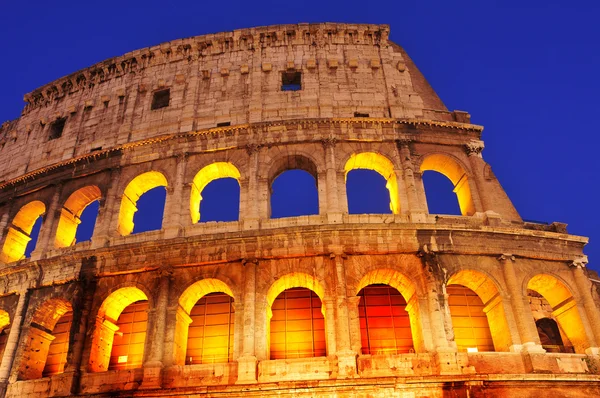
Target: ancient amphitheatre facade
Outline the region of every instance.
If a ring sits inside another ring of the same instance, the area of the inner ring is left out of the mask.
[[[0,248],[1,391],[6,397],[51,396],[240,396],[244,395],[451,397],[455,396],[538,396],[541,388],[552,388],[552,396],[600,396],[599,372],[600,316],[597,293],[585,267],[585,238],[568,234],[564,224],[524,223],[482,156],[481,126],[471,124],[467,112],[448,111],[402,48],[389,41],[386,25],[301,24],[254,28],[173,41],[110,59],[51,83],[27,95],[23,115],[0,128]],[[314,176],[318,189],[318,214],[274,219],[270,217],[270,187],[275,178],[288,169],[302,169]],[[386,178],[392,214],[348,214],[346,176],[354,169],[371,169]],[[205,186],[219,178],[236,178],[240,188],[239,221],[202,223],[199,208]],[[429,214],[422,174],[433,169],[452,180],[462,215],[452,216]],[[167,189],[162,229],[132,235],[137,198],[158,185]],[[101,205],[91,241],[77,243],[74,236],[83,210],[97,200]],[[35,251],[27,258],[24,254],[36,219],[44,218]]]

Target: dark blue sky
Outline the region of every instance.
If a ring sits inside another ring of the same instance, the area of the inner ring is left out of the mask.
[[[404,47],[448,107],[471,112],[473,122],[485,126],[483,137],[486,144],[484,155],[523,218],[548,222],[557,221],[568,223],[570,233],[589,236],[591,242],[586,249],[592,268],[600,269],[600,211],[596,210],[600,167],[596,161],[599,130],[596,123],[600,107],[600,23],[600,3],[592,1],[394,1],[372,2],[340,1],[232,1],[226,2],[132,1],[107,3],[72,1],[37,1],[21,2],[0,0],[0,80],[3,86],[0,101],[0,122],[18,117],[23,106],[22,95],[55,79],[113,56],[173,39],[252,26],[304,22],[347,22],[386,23],[391,26],[391,39]]]

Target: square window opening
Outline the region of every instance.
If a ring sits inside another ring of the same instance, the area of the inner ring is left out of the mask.
[[[281,91],[298,91],[302,89],[301,84],[302,77],[302,73],[298,71],[287,71],[282,73],[282,80]]]
[[[66,118],[59,118],[50,125],[50,129],[49,140],[53,140],[61,137],[65,126],[66,120]]]
[[[151,110],[154,110],[162,108],[167,107],[169,106],[170,96],[170,89],[164,89],[166,90],[162,90],[154,92],[153,97],[151,108]]]
[[[231,124],[231,122],[221,122],[216,124],[216,127],[223,127],[230,126]]]
[[[354,117],[365,117],[365,118],[369,117],[369,114],[367,113],[354,112]]]

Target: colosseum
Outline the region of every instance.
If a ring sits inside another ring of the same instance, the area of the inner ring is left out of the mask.
[[[0,356],[0,397],[298,396],[303,397],[534,397],[545,387],[550,397],[600,397],[600,300],[583,250],[588,238],[568,234],[564,223],[543,224],[523,221],[483,157],[482,126],[471,124],[468,112],[448,110],[400,45],[388,41],[388,25],[322,23],[259,27],[177,40],[112,58],[57,80],[25,95],[23,115],[0,128]],[[318,212],[279,218],[271,215],[272,184],[279,175],[295,168],[310,174],[317,185]],[[384,178],[388,214],[354,214],[348,210],[347,176],[362,168]],[[240,192],[235,221],[203,221],[200,210],[207,186],[218,179],[233,179]],[[432,171],[449,178],[461,212],[456,215],[431,214],[422,174]],[[135,222],[145,217],[137,200],[159,186],[166,194],[161,228],[140,232],[134,230]],[[83,211],[93,204],[99,209],[91,238],[77,242]],[[35,224],[41,224],[39,235],[31,233]]]

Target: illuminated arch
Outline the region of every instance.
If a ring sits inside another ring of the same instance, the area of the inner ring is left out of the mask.
[[[71,322],[72,306],[68,301],[61,299],[50,299],[42,304],[34,313],[29,329],[24,349],[18,371],[18,380],[28,380],[40,378],[44,375],[48,375],[63,372],[66,360]],[[59,323],[64,323],[66,331],[60,330],[60,336],[56,333],[55,328]],[[50,352],[54,358],[49,367],[46,367]],[[69,317],[64,322],[61,322],[65,317]]]
[[[398,271],[391,269],[377,269],[369,272],[361,278],[355,289],[355,294],[359,295],[364,288],[374,285],[385,285],[393,288],[398,291],[403,298],[407,303],[405,309],[408,314],[413,345],[416,352],[420,352],[424,351],[423,338],[423,333],[421,323],[421,315],[420,308],[416,293],[417,289],[414,283],[407,277]]]
[[[91,185],[79,189],[70,195],[61,210],[61,214],[58,223],[55,241],[55,247],[59,248],[71,246],[75,244],[75,238],[78,226],[81,222],[80,217],[85,208],[92,203],[101,198],[101,191],[97,186]]]
[[[127,186],[124,191],[121,203],[118,224],[118,230],[121,235],[126,236],[132,233],[134,226],[133,218],[135,213],[138,210],[136,205],[139,198],[145,193],[151,189],[162,186],[167,188],[168,184],[166,177],[162,173],[155,171],[150,171],[136,176]]]
[[[95,329],[92,339],[92,348],[90,356],[89,367],[90,371],[95,372],[99,372],[108,370],[112,351],[115,332],[119,330],[117,323],[122,312],[131,305],[139,301],[147,301],[148,297],[142,290],[137,287],[130,286],[128,287],[123,287],[114,291],[104,300],[97,313]]]
[[[450,277],[447,283],[448,286],[453,285],[459,285],[469,289],[477,295],[483,304],[483,311],[486,315],[489,328],[493,342],[494,351],[508,351],[513,342],[510,333],[510,329],[507,322],[502,298],[496,283],[487,275],[479,271],[471,270],[461,270]],[[456,341],[459,346],[461,341]]]
[[[304,273],[294,272],[283,276],[273,283],[266,294],[267,305],[267,333],[269,352],[269,358],[274,359],[311,357],[316,356],[325,356],[327,351],[325,328],[326,310],[323,302],[324,294],[324,289],[322,285],[315,277]],[[293,308],[286,307],[289,300],[299,301]]]
[[[188,355],[190,352],[188,345],[190,339],[189,332],[190,325],[194,322],[193,308],[197,305],[202,304],[205,310],[210,309],[210,305],[207,301],[214,298],[214,293],[222,293],[230,298],[229,303],[227,340],[224,336],[209,336],[215,342],[211,354],[220,356],[219,362],[228,362],[232,357],[233,343],[232,339],[233,335],[233,293],[227,284],[220,280],[212,278],[206,278],[198,281],[189,286],[181,295],[178,301],[179,305],[176,317],[174,359],[176,364],[182,365],[186,363],[201,363],[205,360],[206,348],[200,355],[199,361],[195,359],[189,360],[194,355]],[[205,347],[207,337],[205,332],[200,343],[201,347]],[[220,358],[224,350],[227,360]],[[213,324],[212,329],[216,329]],[[220,331],[215,330],[216,334]]]
[[[534,276],[528,281],[527,288],[536,292],[543,296],[553,309],[552,314],[567,337],[573,345],[576,353],[585,353],[585,351],[590,345],[586,330],[572,293],[565,283],[553,275],[545,274],[539,274]]]
[[[200,221],[200,205],[202,198],[202,193],[205,187],[212,181],[223,178],[233,178],[238,181],[238,185],[241,177],[239,170],[231,163],[227,162],[216,162],[202,168],[195,176],[193,180],[190,199],[190,212],[193,224]]]
[[[14,217],[12,223],[9,227],[2,251],[1,260],[7,263],[17,261],[24,257],[28,242],[31,240],[30,234],[36,221],[39,217],[44,215],[46,211],[46,207],[44,203],[40,201],[32,201],[23,206]]]
[[[430,170],[438,172],[450,179],[454,186],[453,192],[456,193],[459,205],[462,215],[473,215],[476,210],[473,202],[471,190],[467,174],[459,162],[449,155],[441,154],[430,154],[425,156],[421,164],[420,171],[422,172]]]
[[[397,177],[395,172],[393,163],[389,159],[382,155],[374,152],[363,152],[365,153],[352,154],[350,158],[345,164],[344,169],[346,177],[351,170],[358,169],[366,169],[375,171],[385,178],[387,182],[386,185],[390,195],[390,209],[393,214],[400,214],[400,205],[398,193],[398,186]]]

